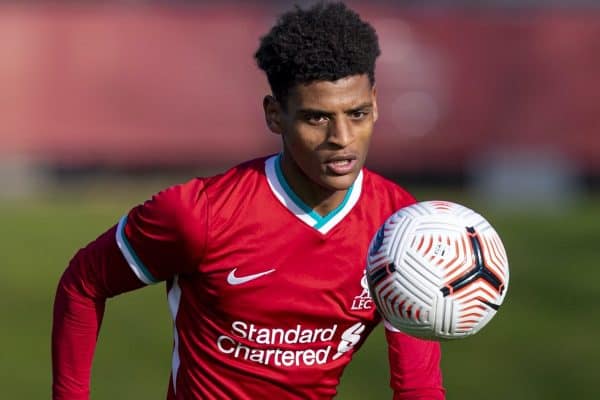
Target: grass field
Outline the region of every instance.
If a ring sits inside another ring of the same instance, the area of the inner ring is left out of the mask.
[[[449,399],[531,400],[600,399],[598,364],[600,360],[600,346],[598,342],[600,299],[600,200],[597,196],[584,200],[575,208],[560,214],[523,212],[519,213],[496,212],[452,192],[434,194],[438,198],[459,201],[478,210],[492,222],[504,240],[511,265],[511,281],[506,302],[498,315],[482,333],[468,340],[443,343],[443,370]],[[143,200],[152,190],[134,189],[134,194],[122,188],[108,195],[102,189],[16,201],[0,200],[0,285],[2,304],[0,383],[4,399],[49,399],[51,378],[49,337],[51,328],[51,311],[56,284],[71,255],[112,224],[133,205]],[[93,399],[164,399],[170,364],[171,329],[163,285],[157,285],[109,301],[93,370]],[[339,399],[390,399],[385,348],[381,329],[368,340],[344,375],[340,389]],[[428,198],[432,193],[415,191],[420,198]]]

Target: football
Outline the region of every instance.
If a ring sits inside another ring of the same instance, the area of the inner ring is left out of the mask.
[[[386,322],[394,328],[413,336],[429,339],[459,339],[475,335],[495,316],[506,296],[509,279],[508,259],[501,239],[490,223],[475,211],[461,205],[446,201],[424,201],[401,209],[388,218],[376,233],[369,247],[366,272],[370,293],[380,313]]]

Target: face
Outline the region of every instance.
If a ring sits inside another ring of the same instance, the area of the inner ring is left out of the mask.
[[[287,181],[296,193],[309,205],[314,206],[332,196],[343,197],[358,175],[365,162],[377,114],[376,92],[366,74],[350,76],[336,81],[317,81],[306,84],[299,84],[290,91],[284,108],[271,95],[265,98],[264,105],[267,122],[272,131],[282,136],[283,144],[282,169]]]

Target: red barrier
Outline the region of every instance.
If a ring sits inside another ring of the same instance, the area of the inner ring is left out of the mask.
[[[3,5],[0,9],[0,157],[19,155],[38,160],[74,165],[96,163],[112,165],[191,164],[220,166],[279,149],[278,138],[266,131],[260,103],[269,86],[252,58],[260,37],[274,21],[275,10],[244,6],[165,7],[121,6],[24,7]],[[365,7],[362,14],[377,28],[384,53],[378,63],[377,80],[381,118],[377,124],[370,162],[374,167],[411,172],[460,172],[472,156],[497,149],[559,148],[589,172],[600,173],[600,78],[600,20],[598,11],[459,12]]]

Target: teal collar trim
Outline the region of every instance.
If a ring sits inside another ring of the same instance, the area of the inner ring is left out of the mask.
[[[295,204],[299,208],[311,217],[315,222],[313,226],[316,230],[324,226],[344,209],[352,195],[354,184],[349,188],[342,202],[333,210],[323,217],[308,206],[291,188],[284,177],[281,167],[281,153],[276,158],[274,164],[276,175],[281,186],[289,197]]]

